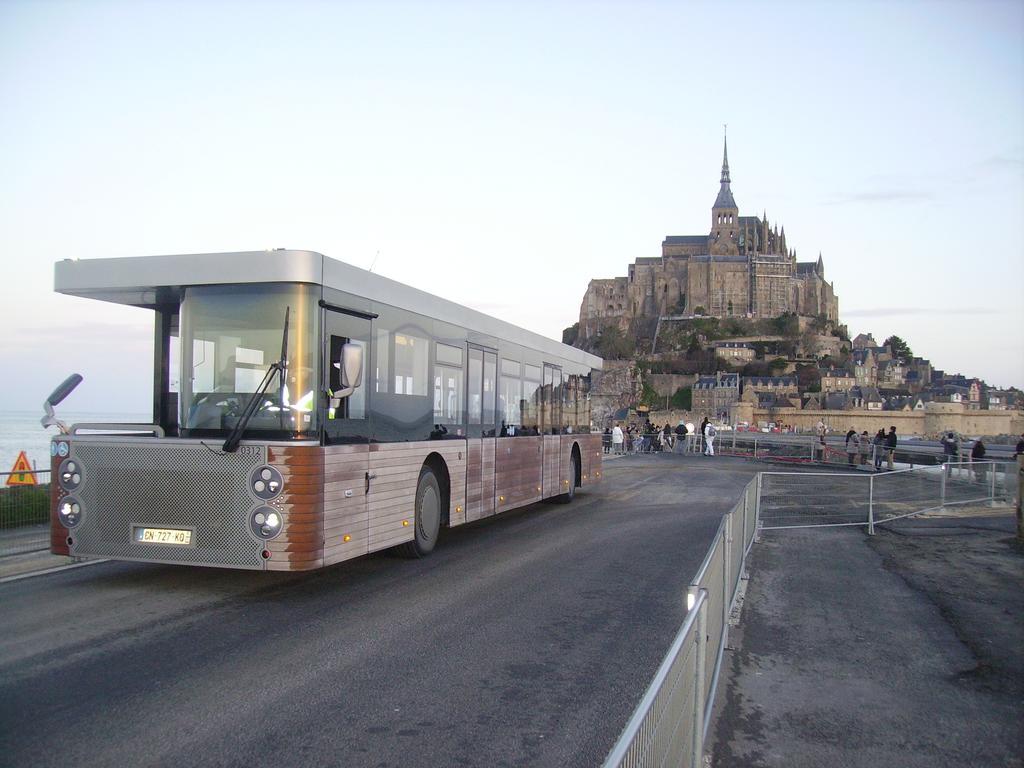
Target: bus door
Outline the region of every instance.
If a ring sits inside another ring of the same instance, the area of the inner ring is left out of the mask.
[[[467,380],[467,476],[466,518],[469,522],[495,513],[495,474],[497,355],[495,351],[469,344],[468,349]]]
[[[562,372],[561,367],[545,363],[543,367],[543,377],[541,393],[541,431],[543,435],[543,462],[542,497],[547,498],[561,493],[560,473],[561,461],[560,457],[562,422]]]
[[[323,526],[325,565],[337,559],[368,551],[369,533],[367,510],[369,419],[368,401],[374,361],[370,359],[371,318],[332,309],[325,309],[323,344],[324,396],[323,441],[324,445],[323,490],[324,501]]]

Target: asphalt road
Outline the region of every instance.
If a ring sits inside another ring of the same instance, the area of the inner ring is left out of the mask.
[[[12,766],[95,765],[593,766],[601,763],[638,701],[684,617],[684,588],[698,568],[720,520],[759,465],[739,459],[655,455],[621,457],[606,463],[606,481],[568,505],[538,505],[446,532],[431,558],[412,562],[381,553],[307,575],[269,574],[124,563],[109,563],[0,585],[0,764]]]

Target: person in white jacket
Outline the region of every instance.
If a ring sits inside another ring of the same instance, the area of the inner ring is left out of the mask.
[[[622,452],[624,436],[621,428],[617,422],[612,429],[612,446],[614,454],[621,454]]]
[[[710,421],[706,424],[704,433],[705,441],[705,447],[704,456],[715,456],[713,444],[717,431],[712,423]]]

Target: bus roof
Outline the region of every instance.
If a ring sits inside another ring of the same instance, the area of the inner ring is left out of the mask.
[[[280,282],[307,283],[344,291],[379,303],[402,308],[433,318],[564,358],[597,369],[603,368],[601,358],[440,297],[312,251],[277,249],[265,251],[173,255],[60,261],[55,264],[54,288],[60,293],[134,306],[152,308],[177,299],[179,290],[188,286]]]

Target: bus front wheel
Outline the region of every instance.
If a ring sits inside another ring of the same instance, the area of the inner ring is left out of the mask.
[[[405,556],[411,558],[423,558],[433,550],[439,536],[443,498],[437,478],[432,469],[425,466],[420,472],[415,498],[414,523],[414,539],[400,546],[400,552]]]

